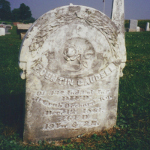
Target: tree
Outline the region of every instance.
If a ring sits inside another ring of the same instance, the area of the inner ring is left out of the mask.
[[[20,3],[20,9],[19,7],[20,11],[20,18],[21,20],[25,20],[31,18],[32,14],[31,15],[31,11],[28,5],[27,7],[23,2],[21,5]]]
[[[3,20],[7,20],[11,19],[11,11],[10,2],[9,2],[6,0],[0,0],[0,19]]]
[[[12,10],[12,19],[13,21],[17,21],[20,20],[20,9],[18,8],[19,9],[16,8]]]

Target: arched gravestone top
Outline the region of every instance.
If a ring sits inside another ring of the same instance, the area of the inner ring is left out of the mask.
[[[117,30],[115,23],[110,20],[107,16],[99,11],[94,9],[93,8],[85,7],[85,6],[64,6],[64,7],[57,8],[45,14],[38,19],[29,30],[24,40],[21,48],[20,60],[20,62],[27,62],[28,60],[32,60],[34,59],[43,53],[46,49],[50,49],[50,47],[54,50],[54,48],[52,48],[52,46],[50,42],[52,42],[54,46],[55,45],[55,49],[56,49],[56,45],[58,45],[58,47],[61,47],[59,44],[64,44],[63,42],[67,42],[67,40],[73,39],[73,38],[79,38],[80,37],[81,39],[86,39],[95,45],[97,43],[99,44],[104,42],[102,41],[102,38],[97,38],[100,34],[102,37],[105,38],[110,48],[106,48],[105,52],[106,52],[109,60],[109,57],[111,57],[111,61],[115,61],[116,59],[122,58],[122,56],[119,56],[120,53],[120,49],[118,47],[119,46],[119,43],[117,43],[118,40],[118,33],[117,32],[120,32]],[[73,33],[72,31],[74,30],[77,30],[78,33],[75,34],[73,36],[72,33]],[[47,43],[46,41],[48,41],[49,40],[48,44],[51,45],[49,48],[46,47],[47,45],[44,44]],[[67,37],[61,41],[58,40],[59,38],[62,38],[62,36]],[[55,45],[52,40],[55,40],[57,38],[57,42],[58,44]],[[62,43],[58,43],[58,41]],[[70,29],[70,26],[72,29]],[[86,31],[88,31],[87,34]],[[109,56],[108,56],[108,53],[109,53]],[[59,31],[57,29],[59,29]],[[44,46],[45,46],[45,49]],[[85,28],[85,30],[84,29]]]
[[[46,13],[37,20],[28,31],[22,43],[19,60],[20,62],[20,67],[23,71],[22,78],[26,78],[26,112],[25,117],[24,140],[25,142],[42,140],[51,140],[74,137],[81,134],[108,129],[115,125],[117,112],[118,88],[119,77],[121,74],[121,63],[125,62],[124,55],[121,50],[122,44],[119,37],[120,33],[117,26],[104,14],[95,9],[83,6],[74,6],[66,6],[55,9]]]

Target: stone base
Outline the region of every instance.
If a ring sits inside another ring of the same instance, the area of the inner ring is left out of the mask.
[[[128,32],[137,32],[137,30],[133,29],[128,29]]]

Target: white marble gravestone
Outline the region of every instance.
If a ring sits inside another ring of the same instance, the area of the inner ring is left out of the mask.
[[[129,28],[129,32],[136,32],[137,30],[137,26],[138,28],[137,24],[138,26],[138,20],[135,20],[131,19],[130,21]]]
[[[147,22],[146,27],[146,31],[150,31],[149,24],[149,22]]]
[[[37,20],[28,31],[22,43],[20,54],[19,63],[20,67],[23,71],[21,77],[26,80],[25,120],[24,131],[24,142],[36,142],[40,140],[55,140],[74,137],[79,135],[111,128],[116,124],[118,99],[119,77],[122,76],[122,71],[125,65],[126,57],[126,53],[124,37],[124,0],[114,0],[114,6],[112,20],[110,19],[104,14],[92,8],[76,5],[60,7],[46,13]]]
[[[140,28],[141,27],[137,26],[137,30],[135,31],[140,32]]]
[[[5,36],[5,28],[0,28],[0,36]]]

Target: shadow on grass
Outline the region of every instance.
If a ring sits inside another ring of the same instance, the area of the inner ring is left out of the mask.
[[[0,95],[0,120],[4,126],[5,130],[4,128],[3,134],[8,135],[10,135],[14,133],[18,133],[21,138],[23,137],[23,133],[24,119],[24,113],[25,93],[23,93],[16,95],[12,94],[8,95]]]

